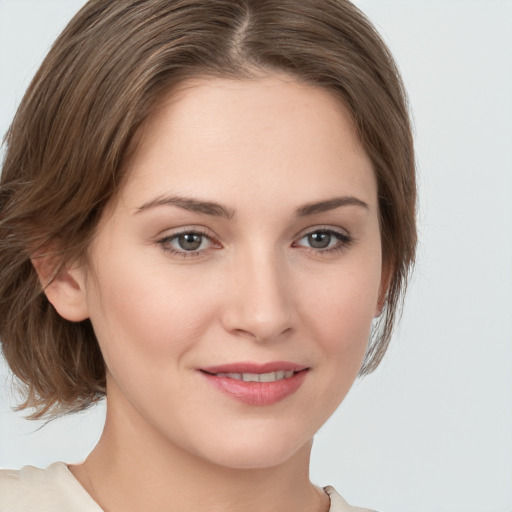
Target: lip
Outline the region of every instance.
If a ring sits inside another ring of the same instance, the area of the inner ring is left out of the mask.
[[[305,380],[309,367],[294,363],[280,361],[282,362],[271,362],[262,364],[245,362],[225,364],[223,365],[200,368],[200,372],[212,386],[236,400],[243,403],[254,406],[266,406],[280,402],[297,391]],[[295,372],[293,376],[272,382],[248,382],[231,378],[224,375],[219,376],[215,374],[238,373],[247,373],[258,374],[269,373],[278,371],[291,371]]]
[[[296,363],[285,361],[275,361],[264,363],[242,362],[238,362],[214,366],[200,368],[201,371],[213,374],[216,373],[266,373],[280,371],[293,371],[298,372],[309,368],[305,365],[301,365]]]

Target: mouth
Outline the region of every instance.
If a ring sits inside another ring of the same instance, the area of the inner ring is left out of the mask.
[[[203,368],[199,370],[214,387],[238,401],[251,405],[261,406],[275,404],[295,393],[302,385],[310,368],[292,363],[276,362],[262,365],[247,363],[238,363],[215,367]]]
[[[296,372],[292,371],[275,371],[277,372],[260,373],[262,374],[254,373],[221,373],[212,374],[218,377],[224,377],[240,381],[249,382],[274,382],[293,377]]]

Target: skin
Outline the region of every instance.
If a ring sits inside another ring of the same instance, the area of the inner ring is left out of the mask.
[[[373,317],[378,314],[383,281],[376,183],[372,165],[354,132],[353,124],[344,106],[327,91],[298,83],[287,75],[268,74],[252,80],[205,79],[187,83],[172,93],[144,127],[140,144],[130,164],[128,179],[105,213],[89,251],[89,264],[62,271],[46,293],[61,315],[71,320],[91,319],[107,366],[108,409],[105,431],[85,464],[70,468],[79,481],[106,511],[204,510],[206,496],[209,510],[321,511],[329,509],[328,497],[308,480],[309,459],[313,436],[345,397],[362,363]],[[199,369],[239,361],[249,362],[290,361],[310,368],[299,390],[274,405],[256,406],[243,403],[211,386]],[[199,250],[185,252],[176,234],[199,232]],[[328,240],[327,247],[311,247],[314,234]],[[202,207],[197,211],[197,202],[217,203],[226,211]]]

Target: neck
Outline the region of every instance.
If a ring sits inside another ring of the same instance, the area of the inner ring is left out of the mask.
[[[182,511],[197,512],[207,509],[211,512],[227,512],[244,510],[248,512],[293,510],[299,512],[326,512],[329,507],[328,497],[309,482],[309,461],[312,442],[308,442],[289,459],[282,463],[271,467],[242,469],[223,466],[206,460],[174,444],[132,418],[120,417],[118,413],[109,407],[104,431],[98,444],[83,465],[70,468],[77,479],[106,512],[128,512],[144,510],[148,512]]]

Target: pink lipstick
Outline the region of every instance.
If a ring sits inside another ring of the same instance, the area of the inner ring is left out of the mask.
[[[247,404],[261,406],[274,404],[296,392],[302,384],[307,374],[309,367],[288,362],[271,362],[266,364],[244,363],[234,363],[212,367],[200,368],[201,372],[212,385],[235,399]]]

